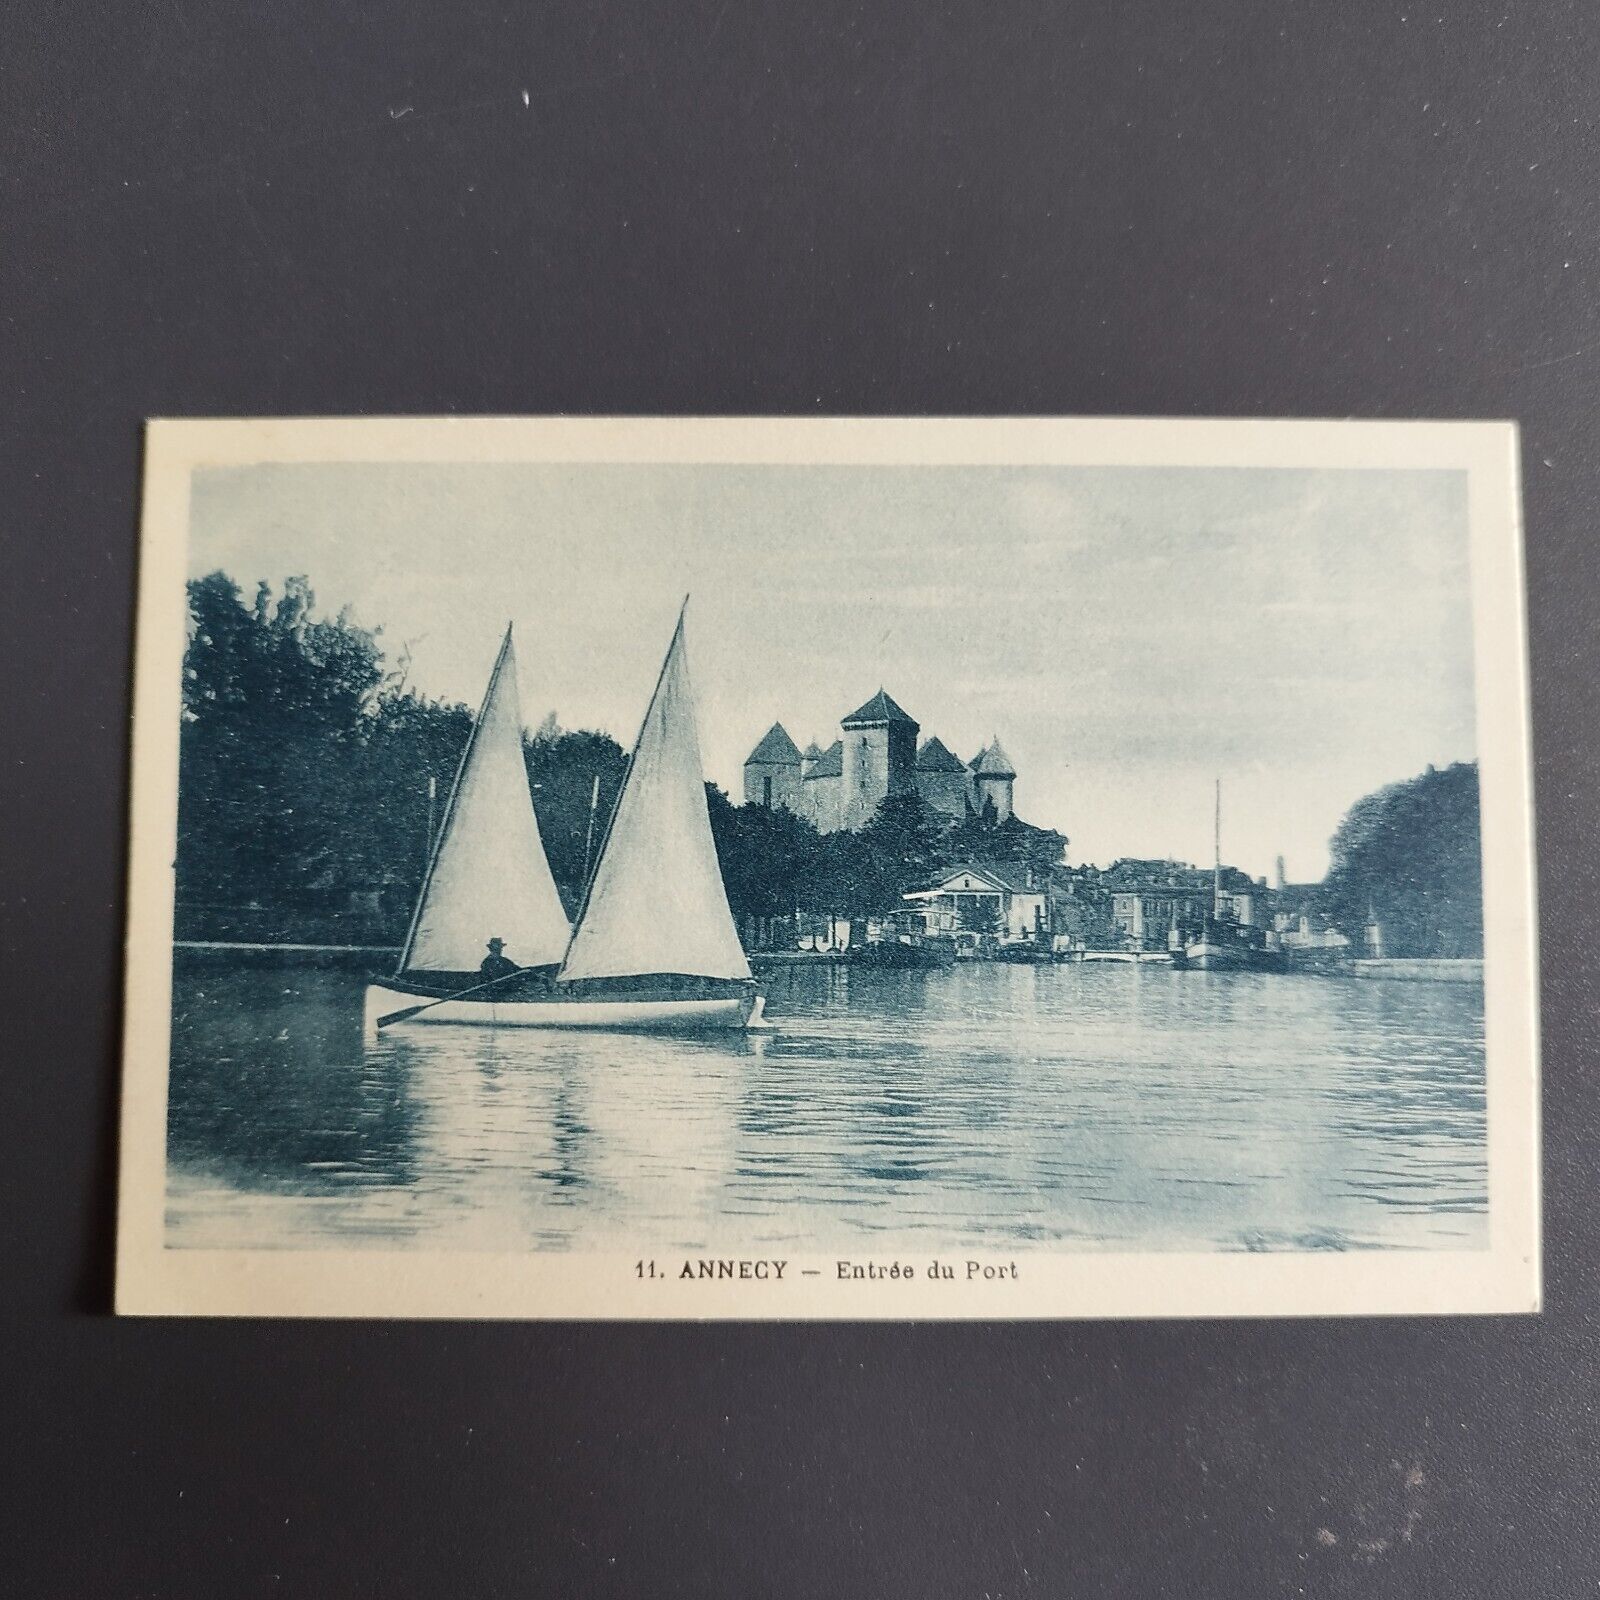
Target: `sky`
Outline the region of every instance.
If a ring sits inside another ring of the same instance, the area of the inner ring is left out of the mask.
[[[1069,835],[1071,862],[1139,856],[1210,862],[1214,777],[1223,779],[1223,858],[1260,876],[1283,854],[1291,881],[1312,881],[1327,869],[1327,841],[1350,803],[1381,785],[1476,755],[1465,474],[1438,471],[1139,468],[326,463],[200,469],[192,487],[190,573],[223,570],[245,589],[305,574],[325,614],[348,606],[425,693],[478,704],[506,622],[514,622],[525,720],[604,730],[631,746],[683,596],[689,593],[688,642],[707,775],[740,799],[742,760],[775,719],[802,745],[838,737],[838,721],[881,687],[965,760],[997,735],[1017,768],[1017,815]]]

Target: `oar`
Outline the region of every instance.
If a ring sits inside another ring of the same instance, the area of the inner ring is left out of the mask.
[[[512,972],[449,995],[430,1000],[424,1003],[390,1013],[376,1019],[376,1028],[381,1028],[412,1017],[434,1006],[461,999],[476,994],[505,982],[514,977],[524,975],[527,969],[519,968]]]

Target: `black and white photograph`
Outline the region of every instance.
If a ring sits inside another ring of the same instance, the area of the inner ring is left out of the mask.
[[[1179,1316],[1230,1292],[1249,1310],[1493,1309],[1535,1303],[1529,856],[1512,429],[1481,426],[1072,424],[526,424],[158,424],[152,427],[139,708],[136,843],[162,870],[136,880],[129,960],[152,974],[131,1017],[122,1300],[126,1309],[411,1309],[453,1314],[1072,1315],[1129,1307]]]

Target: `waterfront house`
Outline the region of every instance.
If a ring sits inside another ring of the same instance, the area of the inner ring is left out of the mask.
[[[934,886],[902,896],[907,909],[920,917],[924,935],[950,937],[958,933],[992,933],[1010,941],[1042,938],[1047,930],[1047,895],[1029,868],[1009,864],[1001,865],[973,863],[948,869]]]

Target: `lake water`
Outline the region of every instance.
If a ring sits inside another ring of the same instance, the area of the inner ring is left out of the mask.
[[[177,974],[169,1120],[168,1244],[183,1247],[409,1248],[490,1250],[807,1248],[908,1244],[1143,1250],[1201,1249],[1482,1248],[1487,1242],[1482,988],[1464,985],[1194,972],[1125,965],[967,966],[928,973],[791,963],[766,976],[773,1035],[683,1038],[411,1026],[365,1041],[359,976],[304,968],[190,970]]]

